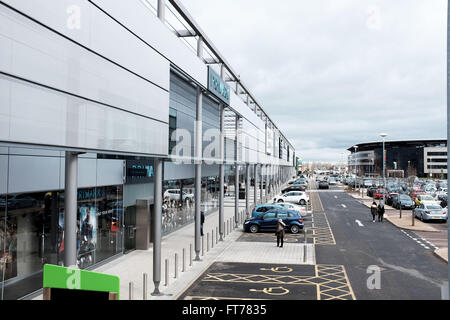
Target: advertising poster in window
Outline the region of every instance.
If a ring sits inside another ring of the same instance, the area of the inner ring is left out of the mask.
[[[96,246],[97,238],[97,210],[96,206],[92,205],[83,205],[79,208],[80,216],[80,226],[79,230],[80,236],[79,252],[79,256],[81,267],[92,264],[95,260],[94,258]]]

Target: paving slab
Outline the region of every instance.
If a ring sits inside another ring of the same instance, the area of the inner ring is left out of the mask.
[[[444,247],[442,248],[437,249],[434,251],[435,255],[436,255],[446,262],[448,263],[448,248],[446,247]]]

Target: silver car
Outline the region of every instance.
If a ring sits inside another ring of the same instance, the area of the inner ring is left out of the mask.
[[[440,220],[447,221],[448,217],[447,213],[439,204],[425,203],[420,205],[414,209],[414,215],[423,221],[438,220]]]

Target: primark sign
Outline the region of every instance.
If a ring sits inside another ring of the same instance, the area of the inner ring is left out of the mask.
[[[227,104],[229,105],[230,103],[230,89],[229,85],[225,83],[217,73],[210,67],[208,67],[208,90],[214,94],[221,100]]]

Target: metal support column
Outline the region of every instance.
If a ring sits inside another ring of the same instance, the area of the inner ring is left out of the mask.
[[[245,171],[245,175],[246,179],[245,184],[245,192],[246,214],[246,218],[249,218],[250,216],[250,205],[249,201],[250,189],[250,176],[249,178],[250,172],[250,165],[248,164],[246,164]]]
[[[164,22],[165,20],[165,6],[166,0],[158,0],[157,7],[157,15],[160,20]]]
[[[236,114],[235,123],[235,134],[236,132],[235,139],[235,212],[234,219],[235,225],[237,228],[239,221],[239,169],[239,163],[238,165],[239,158],[239,154],[238,156],[239,150],[239,118]]]
[[[195,196],[194,194],[195,202],[195,250],[196,256],[194,261],[200,261],[200,253],[201,245],[200,241],[201,231],[201,180],[202,176],[201,172],[203,147],[202,146],[202,109],[203,93],[201,88],[197,86],[196,105],[196,114],[195,137],[195,143],[194,147],[195,157],[194,164],[195,162]],[[203,59],[203,38],[199,37],[197,41],[197,56],[201,59]]]
[[[200,253],[201,219],[201,197],[202,159],[202,104],[203,94],[200,87],[197,87],[197,100],[196,117],[195,140],[195,207],[195,250],[196,256],[194,261],[200,261]]]
[[[64,265],[67,267],[77,268],[77,203],[78,171],[78,153],[74,153],[66,150],[65,155],[65,183],[64,204],[65,208],[64,221]]]
[[[263,187],[263,172],[264,166],[262,163],[260,166],[260,203],[263,204],[263,190],[264,192]]]
[[[152,294],[154,296],[162,295],[159,290],[159,286],[161,281],[161,241],[162,233],[161,235],[162,223],[162,197],[163,167],[163,160],[157,158],[154,162],[155,169],[154,172],[154,206],[153,229],[152,231],[153,235],[153,280],[155,288]]]
[[[254,164],[254,206],[256,207],[258,203],[258,183],[257,178],[258,164]]]

